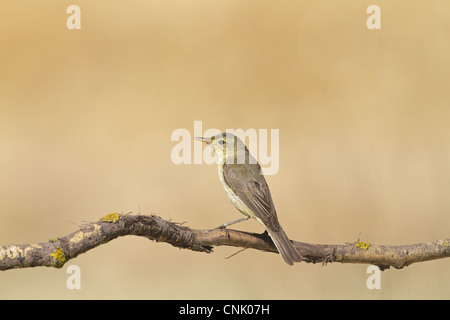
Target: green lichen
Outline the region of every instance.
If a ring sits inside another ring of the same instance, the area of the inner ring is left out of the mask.
[[[371,244],[369,243],[358,241],[355,246],[356,247],[361,249],[366,250],[370,248]]]
[[[110,222],[115,223],[119,220],[120,216],[118,213],[111,213],[106,215],[102,218],[101,219],[102,222]]]
[[[62,268],[66,260],[65,256],[61,248],[59,247],[54,251],[56,252],[51,254],[53,262],[53,267],[58,268]]]

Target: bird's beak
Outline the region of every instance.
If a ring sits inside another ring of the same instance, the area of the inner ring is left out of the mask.
[[[205,144],[210,144],[212,142],[211,138],[199,137],[194,137],[195,140],[201,141],[207,143]]]

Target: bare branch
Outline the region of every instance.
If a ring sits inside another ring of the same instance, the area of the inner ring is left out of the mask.
[[[85,224],[78,230],[66,236],[36,244],[8,245],[0,247],[0,270],[41,266],[60,268],[68,261],[89,250],[106,243],[118,237],[131,235],[144,237],[159,242],[166,242],[176,247],[187,249],[200,252],[211,253],[214,246],[232,246],[278,253],[267,233],[259,234],[227,229],[195,230],[173,222],[167,221],[155,215],[126,215],[114,213],[106,216],[96,222]],[[325,264],[333,262],[371,264],[377,265],[383,270],[392,266],[399,269],[414,263],[450,257],[450,249],[449,238],[438,241],[399,246],[386,246],[357,242],[340,245],[311,244],[292,241],[302,256],[304,262]]]

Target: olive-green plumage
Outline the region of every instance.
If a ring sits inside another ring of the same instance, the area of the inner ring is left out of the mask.
[[[218,171],[220,181],[228,197],[236,208],[248,218],[253,218],[263,225],[267,231],[285,262],[292,266],[294,262],[301,262],[301,256],[291,242],[280,225],[278,221],[277,215],[270,192],[269,188],[263,175],[259,164],[252,156],[242,141],[237,137],[229,133],[223,133],[209,138],[198,138],[198,139],[211,145],[215,152],[218,158]]]

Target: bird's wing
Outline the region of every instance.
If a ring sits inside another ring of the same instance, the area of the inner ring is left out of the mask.
[[[231,164],[225,163],[223,166],[223,172],[224,180],[231,189],[252,212],[271,230],[278,231],[280,227],[278,221],[275,208],[272,199],[269,188],[262,173],[259,164],[246,164],[246,169],[242,170],[242,164]]]

